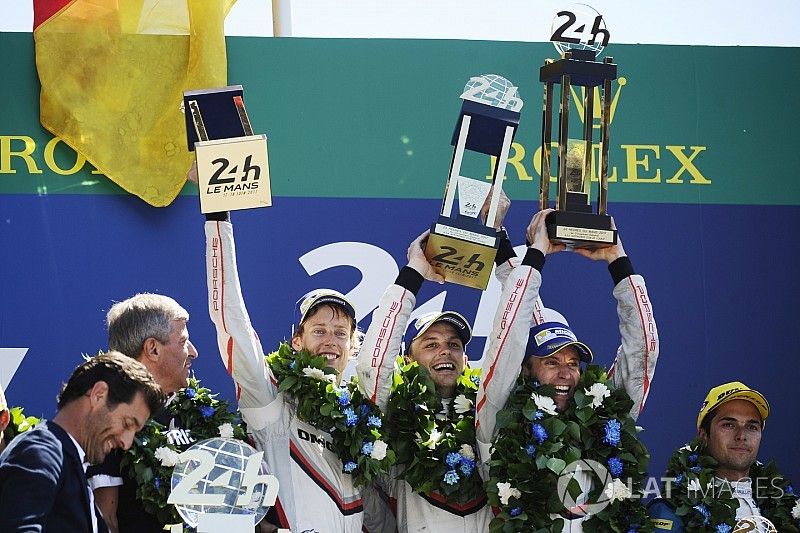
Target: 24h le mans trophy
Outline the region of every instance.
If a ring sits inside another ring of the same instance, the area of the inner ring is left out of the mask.
[[[550,208],[550,181],[554,84],[560,84],[560,103],[558,116],[557,189],[554,212],[547,216],[546,225],[551,241],[578,248],[597,248],[617,244],[617,233],[607,212],[609,132],[610,127],[611,83],[617,76],[617,66],[609,56],[602,62],[595,60],[608,43],[609,34],[601,15],[588,6],[576,5],[576,9],[560,11],[553,23],[554,30],[551,39],[562,57],[558,60],[547,59],[540,69],[540,81],[544,83],[541,164],[540,209]],[[596,87],[601,87],[600,153],[598,197],[596,203],[597,211],[593,213],[590,199],[592,175],[594,92]],[[582,140],[569,139],[569,94],[572,86],[582,86],[584,113],[583,136]]]
[[[470,78],[461,96],[463,103],[451,142],[454,150],[440,216],[432,226],[425,251],[425,255],[437,271],[448,281],[483,290],[487,287],[497,249],[498,242],[495,229],[491,225],[497,211],[510,147],[517,129],[523,103],[514,85],[502,76],[487,74]],[[461,175],[461,169],[466,150],[497,157],[491,183]],[[480,210],[491,191],[492,195],[486,225],[479,218]],[[459,203],[458,214],[452,213],[456,195]]]

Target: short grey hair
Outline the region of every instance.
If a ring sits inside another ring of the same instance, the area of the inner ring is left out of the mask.
[[[146,339],[152,337],[162,343],[168,343],[171,330],[171,321],[176,320],[189,321],[189,313],[172,298],[167,296],[149,293],[140,293],[125,300],[114,304],[107,313],[106,321],[108,330],[108,338],[109,350],[116,350],[130,357],[138,359],[141,353]]]

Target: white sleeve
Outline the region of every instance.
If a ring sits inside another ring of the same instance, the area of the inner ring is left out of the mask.
[[[613,294],[617,301],[617,310],[622,344],[618,348],[616,358],[609,372],[615,386],[624,388],[635,403],[630,414],[636,420],[644,408],[653,377],[659,353],[659,338],[651,304],[643,278],[639,275],[632,275],[619,282],[614,289]]]
[[[360,387],[363,393],[382,410],[386,409],[391,390],[395,359],[400,353],[403,337],[410,316],[415,306],[416,297],[412,291],[394,283],[388,287],[381,298],[378,306],[373,313],[371,323],[360,348],[357,364],[357,373]]]
[[[232,223],[220,221],[209,221],[205,223],[206,243],[206,257],[209,313],[216,329],[219,352],[226,369],[236,384],[239,407],[247,424],[256,431],[266,426],[265,409],[277,396],[277,387],[266,365],[263,349],[257,335],[253,329],[242,295],[237,268]]]
[[[476,416],[476,435],[482,459],[487,461],[489,447],[495,433],[496,415],[504,406],[515,385],[520,372],[530,329],[534,316],[534,310],[537,306],[539,289],[541,284],[541,275],[535,268],[525,265],[519,265],[508,275],[493,323],[493,330],[488,340],[489,344],[482,366],[483,376],[477,395]]]

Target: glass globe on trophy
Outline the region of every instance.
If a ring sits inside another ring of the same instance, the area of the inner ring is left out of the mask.
[[[277,493],[278,483],[274,476],[267,475],[265,465],[262,461],[263,452],[259,452],[243,441],[225,438],[212,438],[196,443],[180,455],[182,461],[175,466],[171,481],[171,493],[168,501],[174,505],[187,525],[194,528],[203,521],[204,515],[231,515],[252,515],[252,521],[248,518],[250,529],[264,518]]]

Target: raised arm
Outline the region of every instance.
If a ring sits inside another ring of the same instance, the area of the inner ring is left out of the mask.
[[[514,387],[520,372],[531,324],[537,320],[538,295],[541,282],[541,273],[545,260],[545,255],[563,249],[562,245],[552,245],[547,237],[544,221],[550,209],[535,214],[528,228],[528,241],[532,243],[520,265],[511,271],[506,280],[493,324],[493,330],[488,340],[489,346],[483,364],[483,379],[477,395],[476,418],[476,435],[483,460],[487,459],[490,444],[495,432],[497,412],[503,408]]]
[[[247,424],[255,430],[263,429],[267,422],[264,408],[276,398],[277,388],[266,365],[263,349],[251,323],[242,295],[236,262],[236,255],[232,224],[227,219],[227,214],[221,214],[218,220],[208,220],[205,225],[206,243],[206,259],[209,314],[216,328],[218,348],[225,367],[236,383],[239,407]]]
[[[412,242],[408,250],[408,265],[401,269],[394,284],[388,287],[381,298],[378,307],[373,313],[371,323],[360,348],[357,365],[357,372],[360,386],[365,395],[381,409],[386,410],[391,389],[395,358],[400,352],[404,333],[416,302],[416,296],[425,278],[442,284],[443,279],[426,260],[423,251],[429,232],[425,232]]]
[[[613,294],[617,301],[617,310],[621,342],[609,374],[616,387],[625,389],[634,402],[631,412],[632,418],[637,419],[644,407],[653,377],[659,353],[659,339],[652,307],[643,277],[635,273],[630,259],[625,252],[620,236],[615,246],[594,250],[574,250],[578,254],[591,259],[606,261],[615,286]]]

